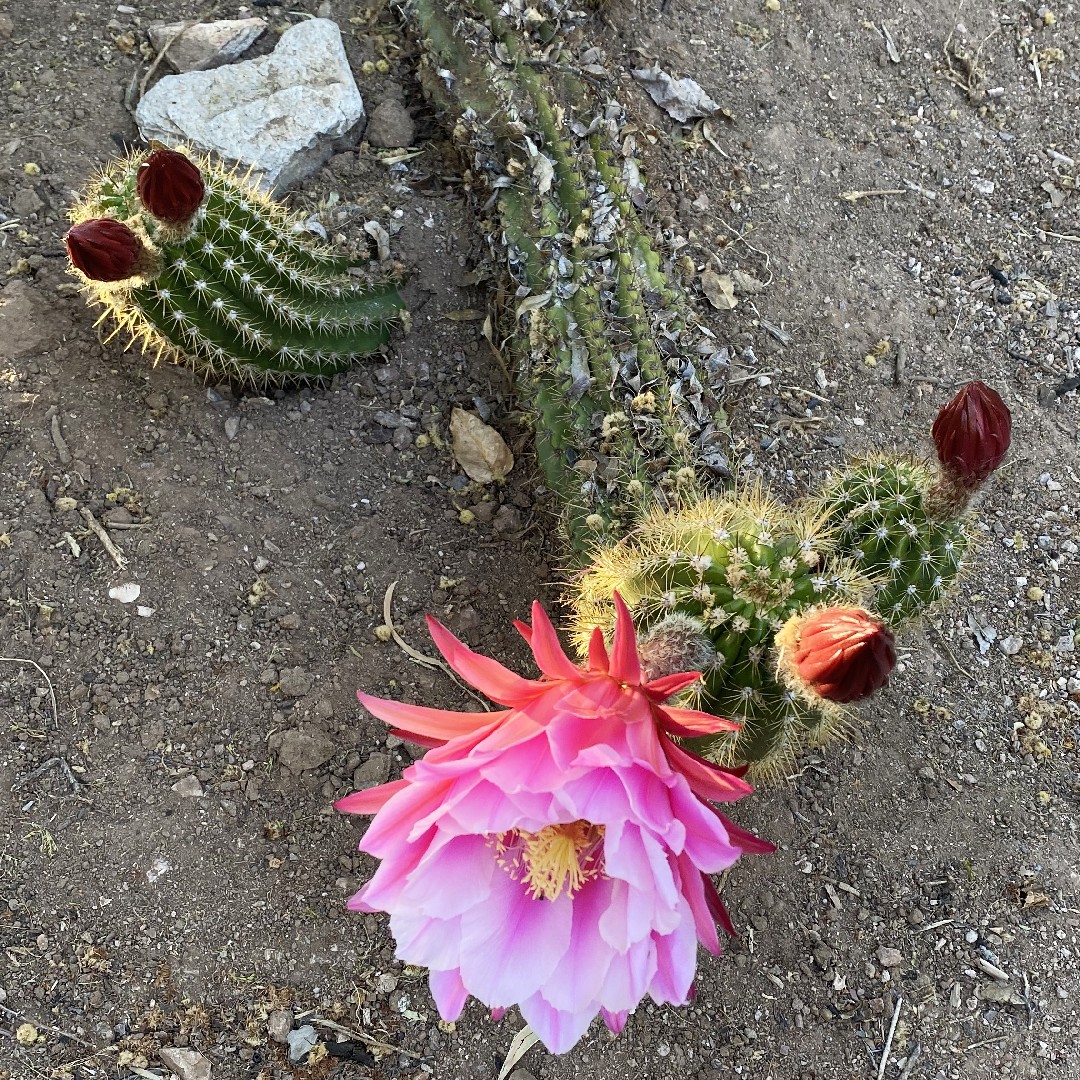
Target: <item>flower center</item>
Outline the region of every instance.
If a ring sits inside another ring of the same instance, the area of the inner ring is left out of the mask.
[[[536,899],[554,900],[565,891],[572,896],[589,880],[603,876],[603,826],[580,820],[570,823],[547,826],[535,834],[513,830],[500,834],[495,841],[500,863],[515,879],[525,884],[530,895]]]

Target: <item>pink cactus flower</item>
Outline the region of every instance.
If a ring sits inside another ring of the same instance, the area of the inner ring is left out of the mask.
[[[431,637],[456,673],[506,708],[491,713],[454,713],[357,695],[371,713],[398,728],[397,734],[433,748],[398,781],[348,796],[335,804],[342,812],[376,814],[359,847],[383,861],[373,877],[348,904],[352,910],[389,912],[399,960],[430,969],[430,990],[445,1021],[455,1021],[471,993],[499,1015],[514,1004],[551,1052],[569,1051],[598,1013],[615,1033],[646,993],[657,1003],[685,1004],[691,995],[698,941],[715,954],[720,947],[716,923],[734,932],[709,875],[731,866],[743,852],[768,852],[774,848],[734,825],[704,800],[731,802],[752,790],[737,774],[712,766],[671,739],[733,729],[732,722],[663,703],[701,676],[691,672],[643,682],[630,613],[617,595],[618,620],[610,656],[597,629],[584,669],[570,662],[541,606],[534,603],[532,627],[516,624],[532,648],[543,678],[530,682],[465,646],[431,618]]]

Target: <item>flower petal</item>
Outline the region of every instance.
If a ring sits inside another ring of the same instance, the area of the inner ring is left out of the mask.
[[[740,723],[700,711],[664,705],[656,709],[662,727],[670,733],[682,737],[693,737],[704,734],[713,734],[725,731],[737,731],[742,727]]]
[[[532,624],[529,642],[538,666],[543,674],[551,678],[571,681],[581,679],[583,671],[571,661],[564,651],[552,623],[538,600],[532,603]]]
[[[429,971],[429,987],[442,1019],[448,1023],[453,1023],[459,1018],[468,997],[468,993],[457,969],[442,971]]]
[[[480,655],[469,648],[436,620],[428,615],[427,622],[429,631],[436,646],[451,668],[467,682],[492,700],[511,707],[524,705],[546,688],[542,684],[523,678],[493,659]]]
[[[355,814],[375,814],[397,793],[408,787],[408,780],[400,779],[382,785],[353,793],[335,802],[334,806],[339,812]]]
[[[519,1006],[522,1015],[550,1053],[559,1054],[568,1052],[588,1029],[595,1015],[595,1010],[589,1009],[582,1012],[572,1012],[555,1009],[544,998],[540,991],[524,1001]]]
[[[602,631],[599,627],[595,627],[590,637],[588,649],[588,667],[590,671],[605,674],[609,672],[609,658]]]
[[[507,716],[507,712],[492,712],[470,713],[430,708],[374,697],[358,691],[357,696],[361,704],[378,719],[408,732],[446,741],[499,723]]]
[[[702,679],[701,672],[686,672],[672,674],[655,679],[645,685],[644,689],[649,695],[659,702],[665,701]]]
[[[752,787],[742,779],[687,751],[666,738],[664,748],[672,768],[685,777],[691,788],[699,797],[719,802],[734,801],[752,792]]]
[[[628,608],[618,592],[614,592],[613,598],[616,611],[616,622],[612,645],[609,673],[611,677],[624,684],[638,686],[643,681],[633,621]]]

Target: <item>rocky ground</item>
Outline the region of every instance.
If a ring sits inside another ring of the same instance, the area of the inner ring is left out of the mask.
[[[440,1024],[421,974],[396,963],[384,920],[345,913],[342,902],[374,869],[354,848],[359,825],[332,812],[330,802],[358,785],[399,775],[411,751],[356,707],[354,689],[451,707],[467,701],[440,671],[417,664],[379,628],[391,621],[409,646],[431,653],[421,617],[430,610],[470,642],[526,670],[525,651],[509,627],[535,597],[555,603],[560,555],[508,384],[480,329],[488,301],[475,272],[485,255],[446,137],[413,81],[417,46],[396,9],[343,3],[257,7],[277,33],[304,12],[330,14],[342,25],[354,70],[385,60],[360,86],[370,108],[390,99],[410,110],[418,155],[402,162],[367,144],[337,157],[288,199],[358,252],[371,218],[392,230],[393,256],[408,265],[412,328],[383,359],[311,392],[241,397],[102,340],[65,270],[61,239],[73,190],[136,133],[124,101],[151,20],[238,16],[240,9],[220,3],[0,1],[0,845],[0,1078],[168,1076],[225,1078],[496,1077],[521,1021],[514,1013],[495,1026],[474,1002],[456,1025]],[[679,253],[737,285],[733,310],[699,306],[734,357],[728,392],[743,476],[760,475],[783,498],[797,498],[846,455],[884,448],[924,454],[935,410],[968,377],[992,382],[1015,413],[1014,453],[980,505],[973,571],[945,608],[903,639],[902,667],[848,742],[802,758],[792,776],[736,807],[739,821],[780,844],[776,856],[746,860],[723,883],[740,934],[722,960],[703,960],[696,1001],[682,1011],[643,1005],[616,1041],[596,1028],[564,1059],[529,1051],[519,1064],[534,1077],[754,1078],[759,1080],[1077,1076],[1080,886],[1077,852],[1080,671],[1073,639],[1078,601],[1076,159],[1080,154],[1080,11],[1066,4],[757,2],[632,4],[616,0],[595,15],[595,32],[640,127],[653,225]],[[479,411],[508,438],[519,460],[506,486],[470,484],[448,451],[451,406]],[[628,72],[651,63],[697,80],[725,110],[706,124],[677,125],[650,103]],[[107,528],[123,568],[86,524],[84,509]],[[293,1057],[308,1024],[320,1041],[298,1064]],[[109,596],[123,584],[140,588],[129,604]]]

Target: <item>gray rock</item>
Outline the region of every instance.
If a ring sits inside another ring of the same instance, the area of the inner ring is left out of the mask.
[[[883,968],[892,968],[898,966],[902,960],[902,955],[900,951],[894,948],[883,946],[877,950],[877,957],[878,961]]]
[[[287,1040],[289,1048],[288,1054],[290,1062],[299,1063],[318,1042],[318,1035],[312,1025],[305,1025],[288,1033]]]
[[[390,765],[390,758],[387,754],[375,752],[353,772],[352,782],[355,790],[365,790],[385,783],[388,777]]]
[[[13,359],[32,354],[39,359],[57,345],[59,339],[57,329],[59,321],[48,317],[47,298],[40,291],[23,279],[15,277],[0,292],[0,358]]]
[[[302,667],[282,668],[279,675],[278,688],[284,696],[297,698],[302,697],[310,691],[313,684],[312,676]]]
[[[401,102],[393,99],[386,99],[373,109],[365,135],[366,140],[371,146],[381,148],[406,148],[412,145],[415,131],[415,125],[409,113]]]
[[[276,1010],[270,1013],[267,1023],[268,1032],[272,1040],[279,1043],[286,1043],[294,1022],[294,1014],[289,1010]]]
[[[211,1074],[211,1064],[202,1054],[194,1050],[178,1048],[165,1048],[160,1050],[158,1055],[163,1064],[171,1071],[178,1080],[210,1080]]]
[[[337,749],[337,745],[326,733],[318,729],[293,729],[282,734],[277,751],[280,765],[294,774],[319,767],[331,758]]]
[[[171,790],[182,797],[195,798],[199,798],[203,797],[204,793],[201,783],[195,775],[191,774],[182,778],[173,785]]]
[[[231,162],[257,166],[253,178],[267,191],[280,191],[315,171],[334,153],[356,144],[365,115],[363,102],[352,75],[337,25],[327,19],[310,19],[286,29],[272,54],[209,71],[166,76],[141,99],[136,114],[142,138],[172,145],[183,143],[214,153]]]
[[[156,23],[149,26],[147,31],[151,44],[158,51],[168,46],[165,58],[177,72],[209,70],[237,60],[258,38],[266,30],[267,22],[259,17],[239,20],[225,20],[187,25],[183,23]]]
[[[33,188],[26,187],[17,189],[12,200],[12,209],[16,217],[27,218],[44,208],[45,204]]]

